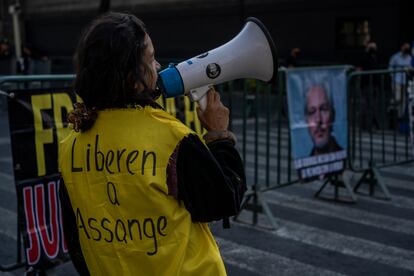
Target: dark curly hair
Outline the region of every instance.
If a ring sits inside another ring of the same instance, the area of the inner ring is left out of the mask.
[[[82,35],[78,43],[75,55],[76,76],[75,85],[75,92],[83,99],[83,104],[75,105],[75,110],[69,115],[69,122],[73,124],[76,131],[85,131],[92,127],[97,117],[97,111],[108,108],[118,108],[136,104],[155,104],[153,100],[154,91],[149,90],[143,76],[150,73],[150,69],[143,59],[147,46],[146,41],[147,32],[144,23],[134,15],[110,12],[99,17],[90,23]],[[140,83],[145,91],[136,91]]]

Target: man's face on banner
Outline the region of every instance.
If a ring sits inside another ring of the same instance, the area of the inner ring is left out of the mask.
[[[306,103],[306,109],[305,111],[308,128],[310,135],[316,148],[322,148],[328,144],[330,138],[331,132],[331,127],[334,117],[331,105],[327,96],[326,92],[323,87],[319,86],[314,86],[310,88],[307,94]]]

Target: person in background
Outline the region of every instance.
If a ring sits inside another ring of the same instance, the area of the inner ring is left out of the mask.
[[[9,41],[5,38],[1,38],[0,41],[0,60],[5,59],[11,58],[12,53]]]
[[[299,59],[301,51],[301,49],[297,47],[292,49],[291,50],[290,56],[286,59],[286,66],[287,68],[291,68],[298,67],[299,65]]]
[[[13,62],[12,51],[11,46],[7,38],[1,38],[0,41],[0,75],[8,75],[13,74],[13,67],[14,69]]]
[[[41,67],[47,64],[48,58],[46,55],[37,50],[29,43],[25,43],[22,47],[22,53],[24,66],[24,70],[23,73],[26,74],[44,74],[51,73]]]
[[[358,69],[363,70],[376,70],[380,68],[380,66],[378,56],[378,48],[376,42],[372,41],[369,41],[366,45],[365,50],[363,54],[359,66],[358,64]]]
[[[380,90],[381,81],[380,79],[380,75],[376,74],[370,75],[361,75],[361,91],[362,95],[358,98],[363,101],[364,108],[359,112],[361,112],[360,121],[362,129],[369,129],[373,126],[379,129],[384,126],[385,123],[381,120],[382,116],[381,111],[382,110],[380,105],[381,93],[385,92]],[[356,70],[360,70],[367,71],[376,70],[380,69],[380,66],[378,54],[378,48],[376,42],[370,40],[366,45],[364,52],[358,65]]]
[[[397,114],[400,119],[404,117],[406,106],[407,90],[408,80],[408,76],[409,72],[393,72],[392,75],[392,79],[393,97],[392,101],[393,108],[397,110]],[[410,43],[403,43],[400,49],[400,51],[391,56],[389,63],[389,69],[394,70],[407,69],[412,68],[411,65],[412,61]]]
[[[414,40],[411,45],[411,54],[412,58],[411,65],[414,69],[414,57],[413,59],[414,55]]]
[[[221,102],[219,94],[212,89],[207,93],[207,106],[205,110],[198,109],[198,116],[207,133],[202,138],[161,108],[155,101],[160,94],[157,88],[157,78],[160,65],[155,58],[155,49],[142,21],[133,15],[121,13],[108,13],[99,17],[90,24],[81,37],[75,54],[76,70],[75,91],[84,102],[75,104],[75,110],[69,114],[68,119],[73,126],[72,132],[59,144],[59,165],[62,176],[60,192],[64,232],[72,260],[80,275],[226,275],[224,264],[217,245],[207,223],[219,220],[225,220],[239,212],[246,185],[243,163],[235,147],[236,139],[228,129],[229,111]]]

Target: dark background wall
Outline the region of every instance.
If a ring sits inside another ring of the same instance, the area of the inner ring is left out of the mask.
[[[112,5],[112,11],[127,11],[135,14],[146,23],[155,46],[158,58],[186,58],[216,47],[229,40],[239,32],[242,26],[242,18],[254,16],[260,19],[267,27],[272,35],[281,58],[287,57],[292,47],[302,48],[303,60],[308,64],[333,64],[338,63],[357,64],[364,48],[358,47],[341,47],[338,43],[338,25],[342,21],[363,19],[369,22],[371,38],[376,41],[379,47],[381,61],[385,66],[391,54],[397,51],[404,40],[411,42],[414,38],[413,29],[410,24],[409,0],[350,0],[344,1],[310,0],[240,1],[172,1],[166,3],[143,1],[149,3],[132,6]],[[83,27],[98,14],[98,10],[89,8],[73,10],[48,11],[44,9],[39,12],[33,6],[31,10],[26,10],[24,17],[25,40],[37,49],[50,56],[71,58],[77,41]]]

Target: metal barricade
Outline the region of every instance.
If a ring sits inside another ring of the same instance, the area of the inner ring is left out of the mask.
[[[354,188],[355,192],[366,181],[369,185],[369,193],[373,196],[375,185],[379,185],[386,198],[390,198],[389,192],[378,171],[379,168],[413,161],[410,144],[407,91],[409,80],[414,72],[410,69],[393,70],[357,71],[349,74],[348,79],[349,132],[349,138],[348,159],[349,167],[352,171],[364,173]]]
[[[226,84],[218,86],[218,90],[222,96],[223,103],[231,109],[231,128],[238,140],[237,148],[238,148],[244,161],[249,185],[264,191],[298,182],[297,174],[292,165],[291,146],[289,127],[287,104],[287,98],[285,82],[285,72],[283,69],[279,71],[278,81],[271,84],[265,84],[262,82],[250,79],[230,82]]]
[[[221,93],[224,104],[231,109],[231,128],[238,140],[237,147],[245,164],[247,183],[250,188],[245,197],[242,208],[253,212],[253,224],[258,224],[258,213],[265,213],[273,227],[277,227],[276,221],[266,201],[262,195],[265,191],[287,186],[298,182],[298,176],[292,161],[290,131],[289,127],[285,78],[285,69],[279,69],[278,80],[270,84],[266,84],[260,81],[250,79],[235,81],[218,88]]]
[[[299,179],[292,161],[290,131],[289,127],[285,70],[280,69],[277,82],[268,85],[254,80],[236,80],[217,86],[223,102],[231,110],[230,129],[235,133],[238,140],[237,148],[240,152],[245,165],[248,184],[251,188],[247,194],[243,203],[243,207],[253,212],[253,225],[258,222],[258,213],[264,212],[270,220],[271,225],[276,229],[277,223],[268,205],[262,196],[263,192],[297,183]],[[408,115],[405,111],[407,103],[404,90],[408,85],[408,78],[412,71],[402,70],[380,70],[376,71],[354,72],[348,74],[347,88],[348,92],[348,166],[351,171],[364,173],[355,188],[368,181],[372,192],[377,183],[389,198],[389,193],[382,181],[377,169],[381,167],[395,165],[400,163],[414,161],[411,152],[408,128]],[[35,88],[70,87],[74,79],[74,75],[45,75],[43,76],[20,76],[0,78],[0,90],[5,91],[1,95],[12,96],[6,91],[31,89]],[[2,271],[10,270],[23,265],[21,251],[17,250],[17,259],[16,264],[0,267]],[[404,74],[406,78],[405,86],[397,87],[397,74]],[[20,229],[18,229],[17,247],[20,249]]]

